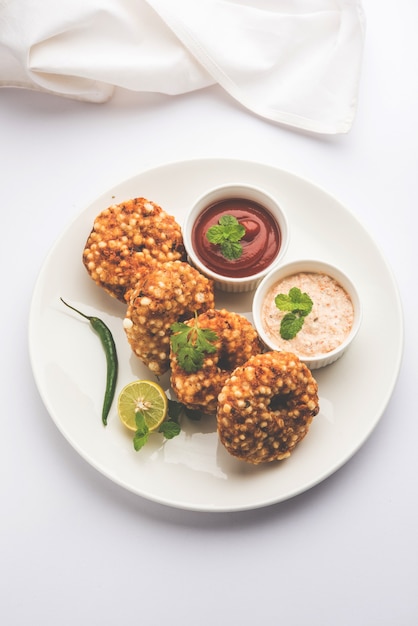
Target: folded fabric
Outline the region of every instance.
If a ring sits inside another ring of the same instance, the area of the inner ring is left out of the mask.
[[[269,120],[317,133],[345,133],[352,126],[357,104],[364,39],[365,20],[360,0],[58,0],[0,0],[0,86],[29,88],[93,102],[104,102],[111,98],[115,88],[175,95],[218,84],[246,109]]]

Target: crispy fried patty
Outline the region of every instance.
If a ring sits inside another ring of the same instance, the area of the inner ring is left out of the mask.
[[[245,364],[237,368],[226,382],[219,395],[218,401],[217,422],[220,440],[230,454],[242,460],[255,464],[283,459],[289,456],[295,447],[306,435],[313,418],[319,411],[319,402],[317,392],[317,384],[310,371],[293,353],[273,351],[251,357]]]
[[[142,276],[131,293],[124,324],[124,328],[129,342],[134,352],[154,374],[161,375],[169,369],[170,338],[171,333],[170,326],[175,322],[191,318],[195,313],[199,313],[213,307],[214,303],[213,283],[188,264],[180,261],[173,261],[161,264]]]
[[[224,309],[220,310],[211,309],[199,315],[197,321],[199,327],[209,329],[215,332],[218,338],[213,344],[216,348],[216,352],[205,355],[202,368],[193,373],[186,373],[180,365],[176,356],[172,351],[170,355],[171,365],[171,384],[178,400],[190,409],[199,410],[205,413],[216,413],[218,396],[227,378],[236,367],[246,362],[251,356],[262,351],[262,347],[257,333],[250,322],[244,317],[236,313],[230,312]]]
[[[162,208],[153,202],[144,198],[135,198],[109,207],[100,213],[95,220],[83,252],[83,262],[91,278],[111,295],[124,303],[128,296],[129,290],[133,289],[143,274],[159,264],[167,261],[184,260],[185,254],[181,230],[174,218],[166,213]]]

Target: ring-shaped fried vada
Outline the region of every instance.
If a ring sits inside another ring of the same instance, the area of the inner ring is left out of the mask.
[[[244,461],[254,464],[284,459],[288,457],[296,446],[306,435],[313,418],[319,411],[318,386],[309,369],[293,353],[287,352],[272,351],[250,358],[246,364],[236,369],[224,386],[219,396],[217,423],[220,440],[230,454]]]
[[[250,322],[243,316],[223,309],[219,310],[211,309],[199,315],[197,321],[198,327],[209,329],[215,332],[218,338],[213,344],[216,349],[213,353],[205,354],[202,367],[194,373],[186,373],[180,365],[176,354],[172,350],[170,355],[171,367],[171,385],[179,402],[183,403],[187,408],[200,411],[206,414],[215,414],[217,409],[218,395],[227,379],[236,367],[243,364],[253,355],[262,352],[262,347],[258,334]],[[185,323],[191,324],[193,319]]]
[[[136,284],[144,272],[160,263],[177,260],[185,260],[185,251],[180,227],[172,216],[168,214],[157,204],[144,198],[134,198],[122,203],[113,205],[105,209],[95,218],[92,230],[86,242],[83,254],[83,262],[91,278],[108,293],[122,302],[128,301],[127,294]]]
[[[162,376],[169,368],[169,364],[171,325],[175,322],[190,318],[195,314],[206,310],[214,306],[213,283],[187,263],[180,261],[174,261],[161,264],[142,277],[131,294],[123,326],[133,351],[154,374]]]

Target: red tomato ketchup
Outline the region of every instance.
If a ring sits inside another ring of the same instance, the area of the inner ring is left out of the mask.
[[[277,256],[281,245],[281,232],[278,224],[270,212],[261,205],[251,200],[239,198],[231,198],[219,201],[209,206],[202,211],[196,220],[192,232],[192,244],[195,252],[199,259],[210,270],[224,276],[235,277],[247,277],[264,270]],[[217,224],[222,215],[232,215],[243,225],[246,231],[240,242],[242,246],[242,255],[237,259],[229,260],[222,255],[219,245],[209,242],[206,235],[209,228]]]

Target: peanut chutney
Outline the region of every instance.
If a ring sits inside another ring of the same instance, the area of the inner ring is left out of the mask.
[[[322,354],[327,354],[342,344],[349,334],[354,320],[354,309],[350,296],[340,284],[332,277],[323,273],[311,272],[301,272],[280,280],[270,288],[263,303],[261,313],[262,323],[265,331],[279,350],[290,350],[300,357],[311,357]],[[293,339],[287,340],[282,338],[280,334],[280,325],[285,313],[277,308],[275,301],[276,295],[280,293],[288,293],[292,287],[298,287],[303,293],[307,293],[313,302],[312,310],[305,318],[302,328]]]

